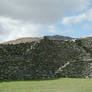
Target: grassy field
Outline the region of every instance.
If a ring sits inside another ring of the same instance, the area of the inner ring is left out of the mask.
[[[62,79],[45,80],[39,80],[35,81],[37,80],[31,81],[13,81],[5,82],[1,81],[0,84],[0,92],[92,92],[92,79],[71,79],[65,78],[67,79],[60,78]]]

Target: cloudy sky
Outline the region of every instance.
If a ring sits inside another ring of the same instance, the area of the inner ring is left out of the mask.
[[[92,36],[92,0],[0,0],[0,42],[9,41],[7,40],[12,40],[23,37],[38,37],[46,35],[60,35],[73,37],[78,38],[83,37]]]

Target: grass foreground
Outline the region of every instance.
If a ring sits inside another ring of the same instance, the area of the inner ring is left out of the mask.
[[[60,78],[60,79],[44,80],[34,80],[30,81],[32,80],[28,81],[1,81],[0,84],[0,92],[92,92],[92,79],[78,79],[64,78]]]

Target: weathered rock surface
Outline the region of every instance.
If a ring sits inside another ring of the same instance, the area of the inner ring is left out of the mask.
[[[36,79],[55,78],[60,77],[64,77],[83,78],[92,78],[92,38],[78,39],[73,39],[65,40],[67,39],[58,40],[53,39],[53,40],[48,37],[45,37],[42,39],[29,42],[14,44],[9,43],[5,44],[0,44],[0,80],[21,80]]]

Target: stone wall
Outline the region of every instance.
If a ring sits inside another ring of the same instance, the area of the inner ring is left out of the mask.
[[[63,69],[61,70],[63,71],[59,71],[57,74],[57,77],[64,77],[68,78],[66,77],[73,78],[92,78],[92,61],[88,62],[81,61],[79,62],[71,62],[68,66]]]
[[[53,41],[46,38],[38,42],[25,43],[17,44],[13,45],[13,44],[0,45],[0,80],[24,80],[39,79],[63,77],[83,78],[91,78],[92,76],[92,61],[82,61],[84,57],[88,57],[90,59],[88,56],[88,53],[80,46],[75,42],[73,41],[69,41],[59,40],[61,41],[53,40]],[[74,61],[76,62],[73,62]]]

